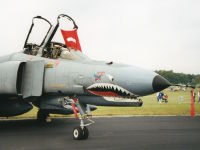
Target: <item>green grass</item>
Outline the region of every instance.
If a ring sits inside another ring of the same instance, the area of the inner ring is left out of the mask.
[[[93,114],[97,116],[106,115],[179,115],[190,115],[191,107],[191,101],[190,92],[188,89],[186,92],[182,91],[174,92],[170,92],[166,90],[165,91],[165,92],[168,96],[168,102],[167,104],[163,103],[158,103],[156,98],[156,94],[155,94],[148,96],[142,97],[143,102],[143,106],[141,107],[98,107],[98,110],[93,113]],[[195,107],[195,111],[196,115],[199,115],[200,113],[200,103],[197,103],[197,96],[196,98]],[[180,96],[182,96],[184,97],[184,101],[182,102],[180,102]]]
[[[168,102],[167,104],[163,103],[158,103],[156,98],[156,94],[151,95],[143,97],[141,97],[143,101],[143,106],[141,107],[100,107],[95,111],[93,113],[94,116],[101,116],[126,115],[175,115],[179,116],[184,115],[190,115],[191,104],[190,89],[185,92],[184,91],[170,92],[167,90],[163,91],[168,95]],[[36,118],[37,110],[37,108],[35,108],[28,113],[18,116],[12,118]],[[196,115],[200,115],[200,103],[197,103],[197,96],[196,98],[195,107],[195,111]],[[184,100],[181,104],[179,100],[180,96],[184,96]],[[63,115],[50,115],[54,117],[59,117]]]

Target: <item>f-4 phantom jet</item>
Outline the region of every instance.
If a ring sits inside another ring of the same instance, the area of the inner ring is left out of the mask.
[[[76,118],[80,120],[80,125],[74,128],[73,133],[74,140],[87,139],[89,135],[89,132],[87,126],[95,122],[91,118],[91,112],[97,109],[97,106],[117,106],[140,107],[143,103],[140,97],[154,93],[163,90],[171,85],[166,79],[152,71],[146,70],[132,66],[113,62],[97,61],[91,59],[83,54],[77,33],[78,27],[73,19],[67,15],[62,14],[57,17],[57,24],[54,26],[46,19],[40,16],[37,16],[33,18],[31,27],[29,31],[22,51],[12,54],[6,56],[0,57],[0,117],[7,117],[19,115],[30,111],[34,106],[38,108],[37,119],[39,121],[44,121],[48,118],[50,114],[75,114]],[[35,25],[35,20],[43,22],[48,26],[47,32],[39,45],[31,42],[30,41],[30,37]],[[72,24],[72,30],[60,29],[60,19],[64,18]],[[58,31],[59,28],[65,43],[55,42],[52,39]]]

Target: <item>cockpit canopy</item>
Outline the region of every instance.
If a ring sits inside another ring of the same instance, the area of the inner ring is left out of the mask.
[[[66,59],[71,60],[86,59],[86,56],[81,53],[80,44],[78,38],[77,31],[78,27],[75,22],[72,18],[66,15],[60,14],[57,19],[57,24],[55,27],[46,19],[40,16],[33,17],[32,24],[28,33],[24,46],[24,53],[30,55],[38,56],[53,59]],[[42,39],[41,44],[38,44],[30,42],[30,36],[35,25],[35,24],[38,20],[42,21],[48,25],[47,31],[43,38]],[[59,27],[59,19],[63,17],[67,17],[66,18],[73,23],[73,30],[70,30],[69,32],[62,29],[61,31],[65,41],[65,44],[58,42],[56,42],[52,41],[53,38],[56,32]],[[68,35],[68,33],[72,34],[72,37],[70,37],[67,39],[65,35],[65,31]],[[76,49],[76,45],[79,44],[79,49]],[[72,42],[77,42],[78,40],[78,43],[74,43]],[[73,41],[73,39],[75,36],[75,38]],[[73,37],[73,33],[74,35],[74,37]],[[71,40],[71,41],[69,40],[70,38]]]

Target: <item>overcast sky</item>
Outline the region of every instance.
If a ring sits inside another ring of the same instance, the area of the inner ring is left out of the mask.
[[[0,39],[1,44],[0,53],[1,56],[9,53],[21,51],[27,34],[31,24],[31,20],[33,16],[40,15],[46,18],[55,24],[57,16],[62,13],[67,14],[74,18],[79,28],[78,32],[83,53],[94,59],[118,62],[129,64],[152,70],[164,69],[179,72],[194,74],[200,74],[200,1],[196,0],[110,0],[42,0],[6,0],[1,1],[0,10],[0,17],[1,21],[0,26]]]

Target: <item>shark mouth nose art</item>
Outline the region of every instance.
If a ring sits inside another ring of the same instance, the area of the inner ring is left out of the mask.
[[[87,90],[91,93],[95,95],[109,97],[119,97],[130,98],[137,97],[137,96],[125,89],[117,85],[112,84],[108,83],[96,83],[92,85],[87,88]]]

